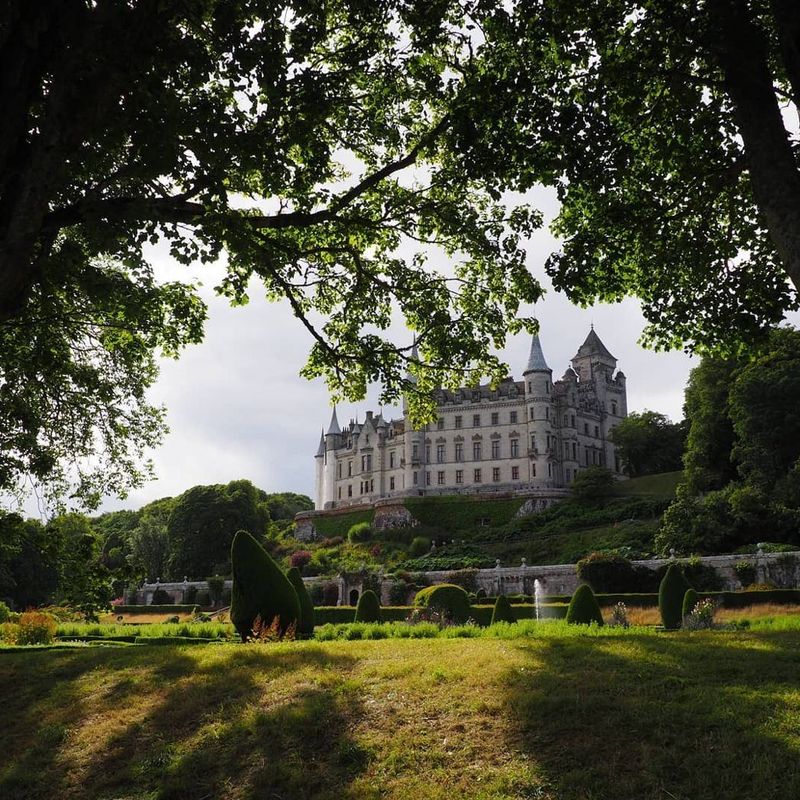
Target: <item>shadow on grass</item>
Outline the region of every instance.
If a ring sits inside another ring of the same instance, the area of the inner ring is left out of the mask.
[[[800,796],[800,697],[799,686],[800,658],[797,635],[765,634],[735,635],[717,633],[608,639],[568,638],[518,646],[531,657],[525,668],[507,675],[507,701],[510,713],[517,721],[521,739],[515,743],[535,761],[549,793],[536,795],[564,800],[728,800],[751,798],[782,800]]]
[[[295,647],[233,646],[190,648],[166,646],[58,655],[59,664],[47,663],[45,653],[19,658],[16,694],[5,680],[2,692],[14,730],[0,757],[0,795],[4,800],[50,798],[209,798],[230,795],[246,798],[337,798],[370,758],[347,734],[361,709],[346,677],[353,660],[309,644]],[[6,659],[0,670],[7,673],[10,659]]]

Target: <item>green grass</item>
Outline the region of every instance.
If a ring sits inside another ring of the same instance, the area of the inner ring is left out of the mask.
[[[622,496],[641,495],[648,495],[673,498],[678,485],[683,478],[683,471],[672,472],[650,475],[619,482],[615,485],[615,494]]]
[[[404,501],[405,506],[422,527],[433,532],[440,532],[453,535],[458,534],[471,533],[483,527],[494,528],[505,525],[513,519],[523,503],[524,499],[516,498],[488,499],[457,496],[446,496],[444,497],[412,498]]]
[[[184,623],[109,624],[95,623],[62,623],[57,626],[56,637],[151,637],[155,638],[170,637],[182,637],[216,639],[226,639],[237,638],[233,626],[227,623],[215,622],[201,623],[188,622]]]
[[[662,634],[589,628],[565,630],[556,623],[540,627],[551,635],[520,638],[460,638],[177,647],[80,648],[9,653],[0,659],[0,700],[3,710],[3,746],[0,750],[0,795],[6,800],[96,798],[133,800],[294,798],[360,800],[443,800],[456,797],[472,800],[751,800],[779,800],[800,796],[800,690],[800,633],[799,629]]]
[[[319,537],[332,537],[339,536],[346,537],[350,528],[356,524],[364,522],[371,524],[374,517],[374,509],[363,509],[340,515],[322,516],[313,518],[313,523]]]

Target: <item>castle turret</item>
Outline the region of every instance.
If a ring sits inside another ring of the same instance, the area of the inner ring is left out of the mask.
[[[328,507],[335,501],[335,494],[334,490],[336,474],[335,475],[336,463],[335,452],[340,443],[341,431],[337,417],[336,409],[334,406],[328,430],[325,435],[325,448],[323,468],[322,494],[323,508]]]
[[[319,445],[315,457],[315,508],[320,509],[324,508],[325,499],[323,494],[325,450],[325,441],[324,430],[321,429],[321,433]]]
[[[526,399],[528,430],[529,476],[531,484],[543,486],[551,485],[556,476],[554,424],[554,412],[552,384],[552,372],[545,360],[538,334],[533,334],[527,367],[523,375]]]

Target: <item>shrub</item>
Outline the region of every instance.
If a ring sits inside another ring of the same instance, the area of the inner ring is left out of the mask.
[[[174,604],[174,599],[170,594],[161,588],[157,588],[154,592],[151,601],[151,605],[170,605]]]
[[[17,640],[18,628],[18,624],[14,622],[4,622],[0,624],[0,641],[4,642],[7,644],[15,644]]]
[[[51,615],[35,611],[28,611],[21,614],[17,624],[16,643],[20,645],[48,644],[52,643],[57,629],[57,623]]]
[[[628,613],[626,604],[620,601],[613,606],[610,625],[616,627],[628,628],[630,625],[628,618]]]
[[[319,583],[314,583],[309,591],[309,595],[313,606],[317,606],[322,605],[324,596],[323,585]]]
[[[595,623],[601,626],[603,625],[603,619],[599,604],[591,587],[587,584],[581,584],[572,597],[567,612],[566,618],[568,623],[575,624],[588,624]]]
[[[344,541],[343,537],[339,536],[335,536],[322,539],[319,544],[323,548],[335,547],[341,545]]]
[[[682,605],[682,618],[684,622],[694,609],[698,602],[698,594],[694,589],[690,588],[684,594]]]
[[[670,630],[680,628],[682,620],[682,610],[684,595],[690,587],[678,565],[670,564],[659,586],[659,609],[664,628]]]
[[[224,586],[224,578],[216,574],[215,576],[207,578],[208,589],[211,603],[215,607],[219,605],[222,599],[225,587]]]
[[[479,600],[485,599],[487,596],[487,591],[483,588],[479,588],[476,593],[476,599]]]
[[[412,541],[409,548],[409,555],[412,557],[419,557],[424,555],[430,551],[431,544],[430,539],[422,536],[417,536]]]
[[[685,616],[683,626],[688,630],[699,630],[714,628],[714,617],[716,610],[716,603],[708,597],[695,604],[690,613]]]
[[[595,592],[604,593],[631,592],[639,589],[637,573],[629,560],[619,555],[599,552],[595,552],[577,562],[576,570],[578,577],[590,585]]]
[[[505,595],[499,595],[496,600],[491,621],[491,625],[502,622],[511,623],[516,623],[516,618],[508,599]]]
[[[406,605],[411,587],[405,581],[395,581],[390,586],[388,594],[389,604],[393,606],[401,606]]]
[[[748,586],[756,582],[756,569],[752,562],[744,560],[738,562],[733,566],[737,577],[743,586]]]
[[[717,591],[721,590],[725,587],[725,582],[718,571],[712,566],[701,562],[697,556],[694,556],[681,566],[685,578],[690,586],[700,592]]]
[[[256,616],[271,624],[277,618],[280,632],[287,632],[291,626],[295,626],[300,616],[300,603],[294,587],[272,558],[248,532],[240,530],[234,536],[231,552],[233,583],[231,611],[231,621],[244,641],[251,637]]]
[[[199,591],[196,600],[197,604],[203,607],[207,607],[211,605],[211,600],[209,592],[205,591]]]
[[[11,614],[11,610],[6,603],[0,601],[0,624],[8,622]]]
[[[314,627],[314,609],[312,601],[306,588],[299,569],[296,567],[292,567],[287,574],[287,577],[294,588],[297,595],[300,607],[300,615],[297,626],[297,633],[303,637],[309,637],[313,635]]]
[[[446,617],[448,621],[460,623],[466,622],[470,615],[470,606],[467,592],[462,587],[451,584],[439,584],[420,590],[413,601],[415,606],[437,611]]]
[[[323,605],[328,606],[335,606],[339,600],[339,587],[335,584],[330,583],[324,586],[323,595]]]
[[[450,583],[460,586],[468,592],[473,592],[477,590],[477,569],[463,569],[452,572],[447,576]]]
[[[311,562],[312,558],[312,553],[307,550],[298,550],[291,554],[290,559],[290,564],[291,568],[296,568],[301,571],[305,566]]]
[[[371,525],[367,522],[361,522],[353,525],[349,529],[347,538],[352,543],[357,543],[366,541],[370,539],[372,535],[372,530]]]
[[[185,595],[183,599],[185,604],[193,604],[196,602],[198,595],[198,590],[196,586],[192,585],[186,589]]]
[[[381,622],[381,608],[379,598],[373,591],[368,589],[362,593],[356,609],[354,622]]]

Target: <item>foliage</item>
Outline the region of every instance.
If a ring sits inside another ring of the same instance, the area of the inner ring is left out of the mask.
[[[403,503],[414,519],[424,526],[448,536],[473,533],[483,527],[494,528],[504,525],[513,520],[524,501],[518,498],[508,499],[490,499],[466,497],[462,495],[418,498],[406,498]]]
[[[390,605],[397,606],[404,606],[408,601],[412,588],[409,584],[403,581],[393,581],[389,588],[388,597]]]
[[[291,641],[295,639],[296,629],[296,622],[293,622],[287,626],[281,624],[280,617],[276,616],[268,623],[262,619],[260,615],[257,615],[253,622],[252,629],[247,637],[243,637],[243,641],[253,643],[263,643],[283,641]]]
[[[287,572],[287,578],[294,588],[298,598],[299,604],[300,614],[297,625],[297,633],[304,638],[309,637],[313,634],[314,628],[314,608],[311,599],[301,575],[300,570],[294,566]]]
[[[631,562],[627,559],[615,554],[595,552],[577,562],[576,571],[579,578],[589,584],[596,593],[635,591],[638,587],[637,575]]]
[[[682,460],[688,427],[686,421],[672,423],[664,414],[646,410],[642,412],[633,412],[616,424],[612,430],[609,437],[614,444],[625,473],[632,478],[674,471],[682,469]]]
[[[174,603],[173,597],[168,592],[158,587],[153,593],[151,601],[151,605],[158,606],[170,605]]]
[[[0,624],[8,622],[11,614],[11,610],[5,602],[0,601]]]
[[[468,593],[477,591],[477,569],[462,569],[451,572],[447,575],[447,582],[464,588]]]
[[[688,588],[685,593],[682,601],[681,616],[685,623],[685,621],[687,616],[693,611],[699,600],[698,593],[692,588]]]
[[[416,558],[424,555],[430,551],[431,541],[427,537],[417,536],[412,541],[409,550],[409,556],[412,558]]]
[[[379,599],[375,592],[370,589],[368,589],[361,594],[355,612],[355,622],[381,622],[381,608]]]
[[[48,644],[52,642],[57,628],[57,623],[51,615],[37,611],[26,611],[21,614],[16,624],[15,641],[16,645],[37,645]]]
[[[608,468],[597,466],[590,466],[580,471],[571,484],[573,498],[580,503],[602,506],[612,497],[615,480],[613,474]]]
[[[170,500],[152,503],[141,513],[136,526],[128,535],[127,542],[131,560],[135,572],[145,578],[152,580],[168,576],[169,570],[168,566],[171,548],[168,527],[169,514],[174,503]]]
[[[290,557],[290,566],[299,570],[306,566],[312,559],[312,553],[307,550],[297,550]]]
[[[683,626],[686,630],[700,630],[709,629],[714,627],[714,616],[716,612],[716,606],[713,600],[706,598],[696,603],[687,614],[684,615]]]
[[[297,594],[292,584],[265,550],[247,531],[238,531],[234,537],[231,552],[233,584],[230,619],[244,641],[250,636],[256,616],[271,621],[278,617],[281,632],[296,624],[300,616],[300,605]]]
[[[627,628],[631,626],[628,617],[628,610],[626,605],[624,602],[620,601],[613,606],[609,625],[617,627]]]
[[[208,577],[206,581],[207,583],[210,600],[212,605],[216,607],[221,603],[225,587],[225,581],[224,577],[217,575]]]
[[[566,617],[567,622],[571,624],[596,624],[599,626],[603,626],[603,619],[599,604],[591,587],[587,584],[582,584],[577,588],[570,601]]]
[[[458,623],[466,622],[470,614],[470,607],[468,594],[462,587],[450,584],[439,584],[420,590],[414,598],[414,606],[439,611],[450,621]]]
[[[671,564],[662,578],[658,593],[659,609],[664,628],[668,630],[679,628],[682,620],[682,605],[686,591],[690,588],[678,564]]]
[[[370,524],[366,522],[360,522],[351,526],[347,535],[348,540],[352,543],[358,543],[368,541],[372,536],[372,529]]]
[[[512,607],[505,595],[499,595],[496,600],[493,611],[491,622],[492,626],[498,623],[516,623],[516,618]]]

